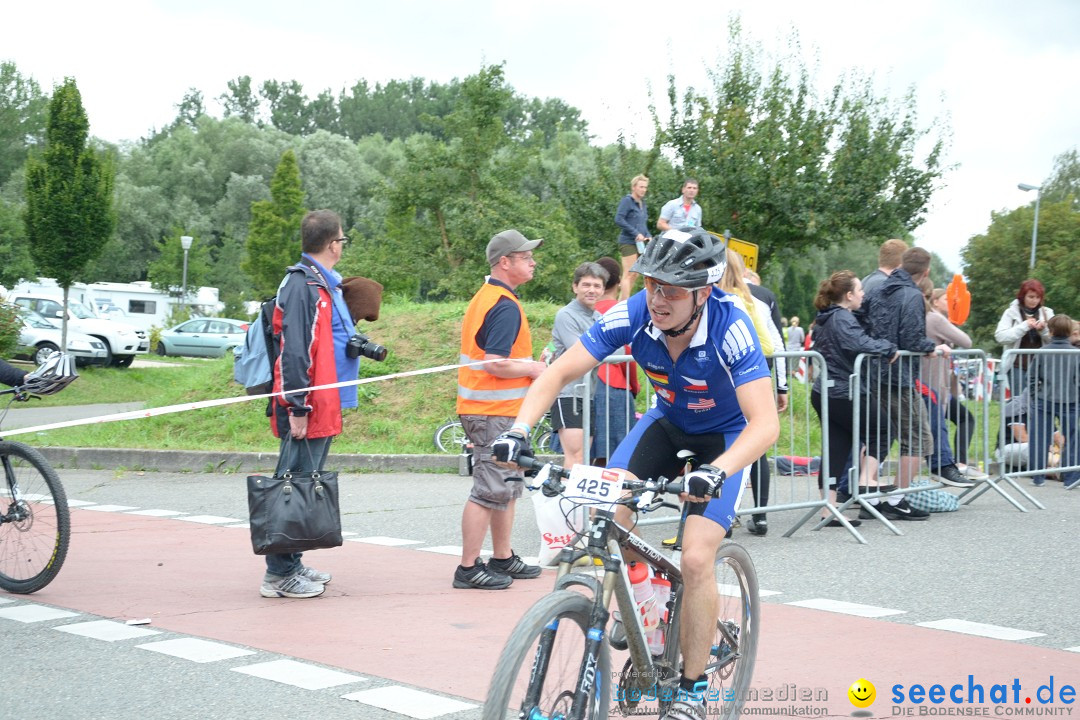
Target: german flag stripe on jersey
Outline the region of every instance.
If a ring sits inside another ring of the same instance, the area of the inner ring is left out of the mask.
[[[655,372],[645,369],[645,375],[655,383],[659,383],[664,385],[668,385],[668,375]]]

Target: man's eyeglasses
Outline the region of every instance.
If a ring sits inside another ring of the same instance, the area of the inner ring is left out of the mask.
[[[351,239],[347,236],[341,236],[343,237],[331,241],[333,242],[340,243],[344,247],[348,245]]]
[[[659,282],[653,278],[646,277],[644,281],[646,290],[650,293],[658,294],[662,297],[668,300],[679,300],[687,298],[696,290],[701,288],[688,288],[665,284]]]
[[[509,253],[507,257],[525,260],[526,263],[535,262],[534,255],[530,252],[526,253]]]

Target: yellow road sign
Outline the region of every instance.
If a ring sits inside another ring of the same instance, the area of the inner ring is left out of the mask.
[[[756,272],[757,268],[759,253],[759,248],[757,244],[740,240],[733,237],[729,239],[729,247],[741,256],[746,267]]]

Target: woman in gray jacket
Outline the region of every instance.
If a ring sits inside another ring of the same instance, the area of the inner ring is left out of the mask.
[[[1035,279],[1028,279],[1021,284],[1016,297],[1005,310],[995,330],[995,339],[1005,350],[1016,349],[1038,349],[1050,340],[1047,324],[1054,314],[1053,310],[1044,305],[1045,289],[1041,282]],[[1026,385],[1027,366],[1030,356],[1022,355],[1018,357],[1010,356],[1002,367],[1002,377],[1008,377],[1011,394],[1019,394]]]

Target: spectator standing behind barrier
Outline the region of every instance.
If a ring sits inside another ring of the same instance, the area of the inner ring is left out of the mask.
[[[601,298],[608,275],[607,271],[597,263],[584,262],[574,270],[572,286],[575,298],[557,312],[553,323],[552,340],[554,347],[551,363],[578,341],[582,333],[594,324],[602,314],[596,310],[597,301]],[[551,409],[552,429],[557,432],[564,455],[564,467],[569,468],[584,461],[584,445],[592,439],[584,437],[584,398],[585,384],[583,378],[577,378],[563,387]],[[590,428],[595,427],[595,422],[590,417]]]
[[[958,379],[952,369],[951,358],[935,356],[922,358],[920,373],[922,395],[930,416],[931,431],[934,435],[937,451],[928,457],[928,464],[933,474],[955,481],[965,479],[985,480],[989,476],[968,464],[968,451],[974,428],[974,417],[961,402]],[[927,302],[926,319],[926,334],[933,342],[966,349],[971,348],[972,342],[969,336],[949,321],[946,291],[940,288],[934,289],[928,275],[919,283]],[[950,447],[947,423],[948,418],[956,425],[955,455]]]
[[[888,239],[880,246],[878,259],[879,267],[861,280],[864,297],[868,295],[900,266],[904,252],[908,250],[908,244],[898,239]]]
[[[597,368],[597,379],[593,400],[593,405],[596,422],[593,428],[593,448],[591,454],[593,464],[604,466],[607,460],[636,423],[635,399],[640,389],[636,363],[631,360],[621,364],[603,363]],[[603,295],[596,305],[596,310],[602,314],[606,313],[615,306],[622,271],[619,263],[610,257],[602,257],[596,263],[609,272]],[[630,346],[624,346],[623,353],[630,355]]]
[[[671,229],[680,229],[698,227],[702,227],[702,209],[695,199],[698,194],[699,186],[697,180],[688,177],[681,188],[681,196],[663,204],[657,224],[658,229],[662,232]]]
[[[786,348],[789,352],[799,352],[803,350],[803,343],[805,339],[805,333],[800,326],[800,320],[798,316],[794,316],[790,319],[790,323],[787,331]]]
[[[273,335],[279,343],[280,354],[273,367],[274,393],[357,379],[360,358],[347,358],[345,349],[356,328],[342,293],[341,276],[332,269],[340,260],[349,239],[342,234],[340,217],[330,210],[317,210],[305,214],[301,224],[302,256],[300,262],[290,268],[278,289],[272,320]],[[342,432],[342,407],[357,407],[356,385],[347,387],[275,395],[272,401],[271,427],[274,435],[280,438],[280,450],[275,475],[279,477],[288,472],[322,471],[333,438]],[[266,572],[260,590],[262,597],[310,598],[322,594],[332,575],[303,565],[301,553],[266,554]]]
[[[766,303],[754,296],[743,278],[745,270],[741,257],[735,251],[727,249],[727,265],[718,285],[722,290],[735,296],[751,319],[771,373],[773,365],[771,354],[783,346],[781,337]],[[756,506],[763,507],[768,505],[771,477],[767,453],[750,465],[750,479],[752,492]],[[780,371],[777,375],[777,386],[776,405],[779,412],[787,408],[786,370],[781,359]],[[747,523],[747,530],[753,535],[766,536],[768,529],[766,513],[754,513]]]
[[[747,288],[753,298],[763,304],[763,311],[771,319],[770,332],[777,330],[777,336],[769,335],[774,345],[774,352],[781,351],[785,346],[783,336],[783,322],[781,318],[777,297],[773,291],[761,285],[761,278],[756,272],[743,267],[743,277]],[[777,404],[779,412],[786,411],[788,402],[788,389],[787,380],[791,364],[787,358],[776,358],[777,378]],[[770,357],[765,357],[770,369],[774,367],[774,359]],[[740,255],[737,262],[743,263]],[[762,309],[762,304],[757,306]]]
[[[647,227],[647,208],[644,198],[648,190],[649,180],[645,175],[638,175],[631,180],[631,192],[622,198],[615,213],[615,222],[621,231],[618,240],[618,246],[621,258],[623,273],[618,299],[623,301],[632,294],[637,274],[630,271],[640,255],[644,253],[645,246],[651,239]]]
[[[853,374],[855,361],[859,354],[871,354],[889,358],[890,363],[898,358],[896,345],[886,340],[876,339],[867,334],[852,313],[861,307],[864,295],[860,281],[852,271],[836,271],[820,284],[814,302],[819,311],[813,325],[815,329],[814,350],[822,355],[827,371],[828,387],[819,376],[814,382],[811,393],[811,404],[821,419],[823,415],[823,400],[828,397],[828,426],[823,429],[823,440],[827,443],[829,459],[828,467],[821,466],[818,476],[819,489],[826,490],[826,478],[830,479],[828,490],[830,502],[847,501],[851,496],[847,470],[851,463],[854,447],[869,447],[871,452],[860,452],[860,483],[868,490],[871,483],[876,486],[878,461],[875,456],[878,446],[877,435],[879,424],[876,417],[862,417],[862,434],[853,424],[855,402],[849,396],[849,378]],[[895,515],[909,517],[913,510],[901,496],[896,506],[879,504],[879,510],[888,517]],[[862,396],[857,400],[864,409],[876,408],[878,404],[869,400],[870,388],[865,383],[860,386]],[[842,523],[834,517],[826,526],[841,527]],[[860,525],[860,520],[850,520],[853,526]]]
[[[1058,315],[1051,318],[1047,324],[1052,340],[1043,348],[1057,353],[1036,356],[1031,366],[1030,383],[1028,469],[1037,470],[1048,466],[1047,453],[1053,437],[1056,420],[1064,437],[1064,447],[1060,465],[1066,467],[1080,464],[1080,447],[1078,447],[1077,414],[1080,407],[1080,352],[1068,342],[1072,331],[1072,319],[1066,315]],[[1067,488],[1080,481],[1080,469],[1063,472],[1062,478]],[[1032,476],[1034,486],[1043,486],[1046,480],[1045,474]]]
[[[923,248],[913,247],[903,253],[901,266],[865,297],[862,307],[855,316],[871,336],[889,341],[902,350],[923,354],[939,352],[947,356],[950,352],[948,345],[936,344],[926,336],[925,300],[916,283],[929,274],[930,254]],[[918,358],[901,357],[893,368],[887,370],[877,365],[871,381],[878,386],[889,413],[889,429],[899,438],[900,450],[897,473],[897,486],[906,489],[920,470],[923,456],[934,453],[934,444],[926,408],[915,385],[918,372]],[[974,483],[966,478],[956,481],[949,477],[940,477],[942,483],[959,487],[971,487]],[[892,442],[888,437],[877,455],[879,461],[887,454],[886,449]]]
[[[496,437],[510,428],[531,383],[545,368],[544,363],[532,361],[532,341],[528,322],[515,289],[533,278],[536,264],[532,252],[541,245],[542,240],[529,240],[516,230],[506,230],[494,236],[487,246],[486,255],[491,269],[489,278],[469,303],[463,320],[460,356],[460,362],[493,361],[486,364],[459,368],[457,408],[464,430],[474,446],[473,486],[462,514],[463,551],[461,565],[455,569],[453,584],[454,588],[505,589],[515,579],[539,577],[540,566],[528,566],[512,550],[510,543],[516,499],[521,496],[523,482],[506,482],[518,474],[495,465],[491,455],[491,446]],[[486,565],[479,556],[489,528],[492,536],[493,556]]]
[[[1044,305],[1045,289],[1041,282],[1035,279],[1028,279],[1021,284],[1016,297],[1005,310],[995,330],[995,339],[1005,350],[1016,349],[1038,349],[1051,339],[1046,325],[1054,314],[1053,310]],[[1027,384],[1027,366],[1031,355],[1023,355],[1019,357],[1011,356],[1002,364],[1002,377],[1008,379],[1010,393],[1019,393]]]

